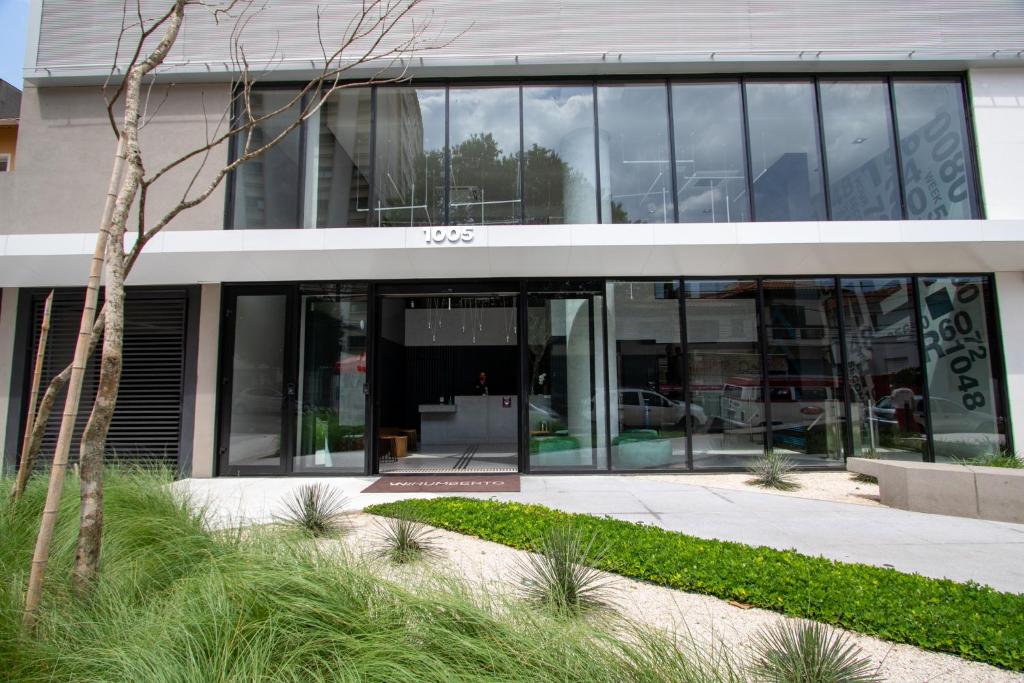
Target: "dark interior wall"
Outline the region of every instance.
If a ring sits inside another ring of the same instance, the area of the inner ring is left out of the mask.
[[[380,380],[379,389],[382,393],[380,414],[382,427],[419,428],[419,404],[450,401],[456,395],[474,395],[478,374],[482,371],[487,373],[490,395],[517,395],[518,356],[516,346],[405,347],[383,338],[378,346]]]

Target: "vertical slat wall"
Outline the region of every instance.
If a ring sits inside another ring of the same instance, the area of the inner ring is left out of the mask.
[[[185,371],[187,297],[184,290],[129,290],[125,306],[124,361],[117,406],[107,439],[107,460],[174,467],[178,459],[182,420],[182,399]],[[58,291],[55,297],[51,318],[51,328],[43,370],[43,389],[53,376],[69,364],[72,359],[84,295],[82,291]],[[99,349],[88,365],[80,410],[77,417],[71,456],[72,463],[77,460],[80,435],[87,421],[96,389],[99,369]],[[51,461],[56,444],[64,401],[63,391],[47,425],[39,465],[46,466]],[[46,292],[32,296],[32,345],[26,361],[29,375],[35,355]]]

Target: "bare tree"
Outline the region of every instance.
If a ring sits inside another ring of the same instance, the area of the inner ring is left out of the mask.
[[[42,369],[50,326],[50,322],[54,293],[52,289],[45,301],[43,315],[41,323],[36,356],[34,361],[32,380],[29,395],[25,432],[18,471],[11,493],[11,500],[16,503],[24,492],[28,480],[34,467],[34,460],[30,454],[30,447],[35,417],[35,411],[42,374]]]
[[[163,15],[147,21],[137,0],[135,21],[123,21],[117,50],[128,35],[135,35],[133,53],[125,66],[115,53],[112,72],[125,74],[107,96],[107,113],[118,145],[91,268],[74,361],[51,381],[40,404],[24,453],[34,456],[57,395],[66,384],[67,396],[26,597],[25,620],[31,627],[38,606],[61,494],[87,359],[102,337],[98,390],[80,442],[81,490],[80,523],[72,581],[76,594],[87,595],[97,576],[102,538],[102,469],[106,438],[116,404],[122,365],[125,281],[148,242],[182,213],[206,201],[232,171],[277,145],[320,109],[326,100],[339,89],[405,80],[405,68],[413,54],[450,45],[452,38],[431,37],[430,19],[415,11],[424,0],[363,0],[335,42],[324,36],[318,8],[316,27],[322,60],[313,79],[279,107],[263,113],[253,106],[253,89],[261,72],[274,67],[275,57],[255,72],[244,49],[243,30],[254,15],[252,3],[239,0],[174,0]],[[148,174],[139,134],[146,123],[146,106],[156,75],[178,37],[184,21],[196,11],[211,11],[218,23],[231,20],[231,46],[236,76],[230,102],[211,131],[208,123],[205,142]],[[176,203],[150,223],[146,198],[152,187],[186,165],[197,165]],[[216,167],[209,179],[199,181],[215,151],[234,138],[238,152],[233,159]],[[254,133],[273,118],[286,122],[272,139],[264,142]],[[123,247],[133,206],[137,214],[137,237],[129,251]],[[370,78],[349,81],[349,72],[360,67],[374,72]],[[104,280],[105,304],[96,314],[101,274]],[[150,39],[157,30],[163,31],[154,46]],[[123,107],[120,124],[116,113]]]

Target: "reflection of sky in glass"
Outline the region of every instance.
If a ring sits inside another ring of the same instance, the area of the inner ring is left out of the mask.
[[[673,218],[666,88],[662,85],[641,85],[637,86],[603,86],[598,88],[598,106],[602,172],[607,169],[609,178],[602,177],[602,189],[603,201],[609,197],[613,204],[620,206],[625,215],[614,219],[647,223],[671,222]],[[603,222],[612,222],[614,217],[602,215]]]
[[[445,96],[443,89],[417,89],[417,94],[421,115],[426,122],[431,122],[431,125],[424,124],[424,149],[429,150],[439,150],[444,148],[444,118]],[[438,125],[433,125],[434,121]]]
[[[822,172],[819,158],[815,93],[812,82],[766,83],[751,82],[746,85],[751,159],[755,197],[755,214],[759,220],[816,220],[826,218],[822,192]]]
[[[518,153],[519,147],[518,87],[493,87],[491,88],[451,88],[449,108],[450,122],[450,143],[453,148],[474,135],[492,134],[503,155],[514,155]]]
[[[754,174],[769,168],[785,153],[807,153],[811,173],[820,173],[816,135],[814,92],[813,85],[809,83],[750,83],[746,85]]]
[[[894,81],[893,85],[905,180],[904,185],[908,215],[910,219],[969,218],[975,215],[972,176],[961,85],[955,81],[945,82],[932,80],[925,82]]]
[[[835,182],[856,169],[879,154],[892,152],[888,118],[888,90],[885,83],[822,82],[820,86],[824,131],[831,182]]]
[[[738,82],[704,84],[679,84],[672,86],[680,221],[709,222],[743,221],[749,219],[740,92]]]
[[[591,87],[536,87],[526,86],[524,90],[524,132],[526,149],[535,144],[558,152],[561,148],[563,139],[573,131],[584,131],[593,136],[593,91]]]
[[[585,86],[549,87],[527,86],[523,89],[524,147],[526,154],[526,223],[592,223],[597,221],[593,88]]]

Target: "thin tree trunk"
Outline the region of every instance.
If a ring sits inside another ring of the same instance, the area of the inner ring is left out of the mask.
[[[122,367],[122,358],[124,298],[124,270],[123,229],[119,230],[118,225],[125,225],[115,218],[107,248],[105,271],[105,306],[106,310],[99,382],[91,414],[81,438],[79,455],[81,504],[79,529],[72,580],[72,586],[76,596],[83,597],[89,593],[98,573],[102,538],[103,518],[103,458],[107,435],[116,404]],[[133,182],[129,177],[124,183],[129,185]]]
[[[90,416],[82,436],[80,445],[81,487],[80,520],[72,582],[74,593],[81,598],[89,594],[98,574],[103,526],[103,457],[107,435],[117,401],[122,364],[124,315],[124,288],[126,265],[124,241],[128,216],[142,182],[144,172],[138,136],[141,107],[141,87],[143,78],[163,61],[177,37],[184,14],[184,0],[178,0],[169,16],[170,22],[159,43],[145,60],[126,74],[127,84],[124,94],[124,121],[121,134],[125,154],[126,172],[121,181],[108,227],[109,239],[106,245],[105,283],[106,287],[105,321],[99,383]]]
[[[34,364],[23,443],[21,451],[19,466],[15,482],[11,494],[12,501],[17,502],[24,492],[35,464],[35,458],[30,449],[35,418],[35,412],[41,380],[42,368],[50,325],[51,312],[54,294],[52,289],[45,302],[36,356]]]
[[[26,434],[26,439],[22,451],[22,462],[27,462],[31,463],[29,474],[34,466],[41,448],[44,434],[53,408],[61,391],[66,387],[71,375],[73,364],[67,366],[51,379],[40,401],[31,426],[31,432]],[[101,308],[93,327],[89,348],[86,355],[88,360],[94,352],[102,333],[105,317],[105,309]]]
[[[43,582],[62,494],[71,442],[84,376],[84,371],[91,342],[101,274],[107,248],[110,220],[114,210],[115,200],[124,175],[126,151],[126,142],[123,135],[119,139],[105,204],[92,259],[78,337],[71,369],[65,406],[50,474],[49,486],[33,556],[26,596],[23,622],[27,628],[34,629],[37,609],[41,599]]]

